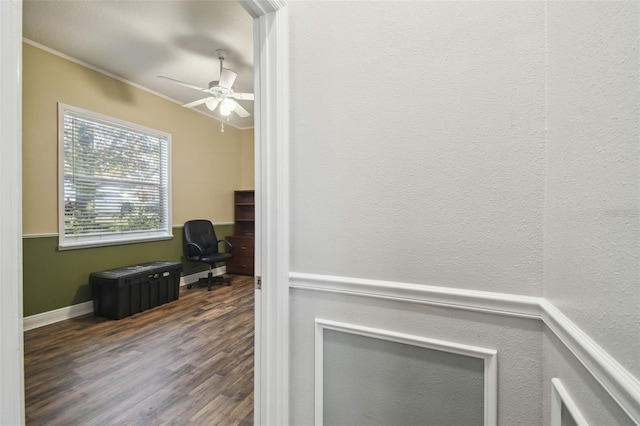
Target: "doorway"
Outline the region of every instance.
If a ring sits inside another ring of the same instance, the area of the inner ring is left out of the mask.
[[[262,288],[256,290],[256,397],[255,412],[256,424],[286,424],[288,416],[288,256],[288,175],[281,169],[288,162],[288,110],[287,15],[285,2],[262,2],[255,0],[246,0],[241,3],[254,19],[255,59],[260,104],[257,108],[258,124],[256,134],[256,180],[257,204],[259,220],[256,229],[258,254],[256,261],[256,273],[262,276]],[[20,152],[21,140],[21,91],[19,70],[21,62],[21,1],[10,2],[0,2],[0,43],[3,53],[3,60],[0,66],[1,87],[0,132],[3,142],[0,152],[3,201],[0,207],[2,240],[0,262],[3,274],[2,329],[3,346],[0,366],[3,378],[2,382],[1,423],[20,424],[24,422],[23,371],[22,357],[21,226]],[[269,235],[261,235],[262,229],[269,229]]]

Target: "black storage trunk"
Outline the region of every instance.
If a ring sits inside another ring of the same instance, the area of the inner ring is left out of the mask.
[[[94,314],[113,319],[120,319],[179,298],[179,288],[180,274],[182,270],[182,264],[178,262],[157,261],[91,273],[89,282],[92,288],[93,298]]]

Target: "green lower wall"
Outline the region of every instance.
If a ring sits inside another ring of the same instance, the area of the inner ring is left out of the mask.
[[[118,267],[159,260],[168,261],[179,261],[183,263],[183,277],[206,269],[206,265],[184,262],[182,248],[182,228],[173,228],[174,239],[162,241],[95,248],[57,251],[58,237],[23,238],[23,308],[25,317],[93,300],[88,282],[90,273]],[[216,225],[215,230],[219,239],[233,234],[233,225]]]

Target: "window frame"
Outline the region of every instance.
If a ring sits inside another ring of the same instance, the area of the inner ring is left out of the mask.
[[[173,238],[172,227],[172,207],[171,144],[171,134],[91,111],[59,102],[58,109],[58,250],[66,250],[119,245],[155,241],[168,240]],[[166,145],[167,156],[166,215],[166,225],[154,231],[133,231],[114,233],[108,233],[74,236],[66,234],[65,225],[65,152],[65,117],[68,113],[101,124],[115,127],[152,136],[164,141]]]

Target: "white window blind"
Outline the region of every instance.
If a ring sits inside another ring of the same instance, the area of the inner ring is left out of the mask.
[[[169,161],[170,135],[165,133],[59,103],[59,249],[108,245],[171,238]]]

